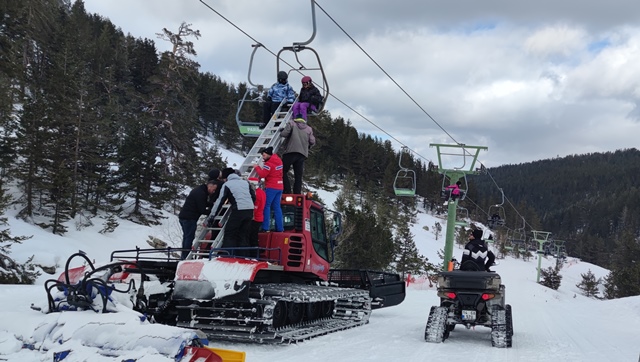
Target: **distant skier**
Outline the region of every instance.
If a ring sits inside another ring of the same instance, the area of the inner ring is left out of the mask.
[[[482,239],[483,231],[475,228],[469,236],[470,240],[466,245],[462,256],[460,270],[473,271],[480,271],[484,270],[491,273],[490,266],[494,265],[495,255],[487,247],[484,240]]]

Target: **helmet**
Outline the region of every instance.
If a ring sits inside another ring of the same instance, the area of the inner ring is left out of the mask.
[[[288,75],[287,73],[283,71],[279,71],[277,75],[278,82],[279,81],[286,81],[288,77]]]
[[[303,83],[312,82],[312,80],[310,76],[304,76],[301,81]]]

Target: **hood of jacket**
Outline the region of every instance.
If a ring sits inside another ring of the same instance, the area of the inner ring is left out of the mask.
[[[299,128],[297,129],[303,130],[307,128],[308,128],[308,126],[305,120],[301,118],[298,118],[294,119],[294,121],[295,125]]]
[[[227,181],[231,180],[235,180],[240,179],[240,175],[239,177],[236,173],[232,173],[234,174],[230,174],[227,178]]]

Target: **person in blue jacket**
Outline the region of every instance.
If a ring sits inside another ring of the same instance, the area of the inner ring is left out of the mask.
[[[267,94],[267,99],[264,103],[263,108],[263,118],[261,128],[265,128],[269,120],[278,107],[285,98],[288,105],[292,105],[296,98],[294,90],[288,83],[288,74],[283,71],[279,71],[277,77],[278,81],[272,85]]]

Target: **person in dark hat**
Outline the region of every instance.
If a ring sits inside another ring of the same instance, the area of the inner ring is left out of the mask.
[[[209,195],[208,202],[207,206],[209,212],[213,205],[218,198],[220,194],[221,189],[224,182],[220,178],[221,171],[218,169],[211,169],[208,174],[208,180],[216,183],[216,189],[214,193]]]
[[[482,238],[484,232],[480,229],[474,229],[469,235],[470,240],[466,245],[462,256],[460,270],[475,271],[484,271],[491,272],[490,268],[493,264],[495,260],[495,255],[487,247],[484,240]]]
[[[197,226],[197,222],[201,215],[205,215],[209,213],[208,197],[216,191],[217,185],[215,181],[211,180],[204,184],[194,188],[191,191],[187,197],[178,216],[183,233],[182,246],[182,259],[186,258],[192,246]]]
[[[288,74],[283,71],[279,71],[277,75],[277,82],[272,85],[267,94],[267,99],[263,106],[263,117],[261,129],[265,127],[276,110],[282,101],[286,99],[286,104],[290,105],[293,104],[296,98],[295,92],[288,82]]]
[[[211,169],[208,174],[209,180],[218,180],[220,175],[220,170],[218,169]]]
[[[276,231],[283,232],[283,216],[280,204],[284,187],[283,180],[283,163],[277,154],[273,154],[273,147],[267,147],[260,150],[264,164],[262,166],[256,165],[254,169],[258,176],[265,179],[265,187],[266,201],[264,209],[264,218],[262,228],[265,232],[270,230],[271,212],[273,209]]]

